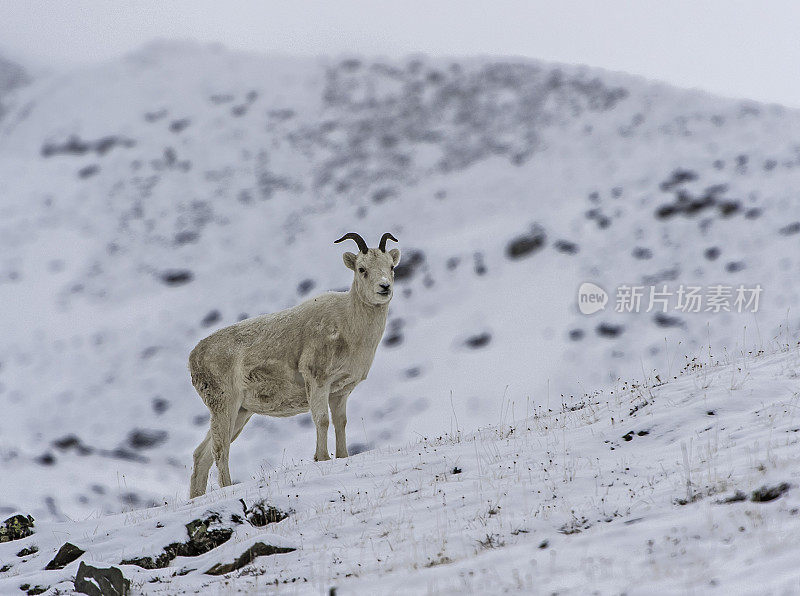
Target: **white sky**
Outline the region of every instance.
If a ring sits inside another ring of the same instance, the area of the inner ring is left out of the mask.
[[[141,0],[134,2],[95,0],[0,0],[0,45],[11,57],[30,58],[46,64],[103,60],[120,55],[154,38],[190,38],[220,42],[232,48],[288,54],[315,55],[352,53],[397,56],[415,53],[458,55],[512,55],[591,65],[634,73],[688,87],[699,87],[716,93],[800,107],[800,0],[764,0],[756,3],[733,0],[596,0],[511,1],[507,0],[377,0],[277,1]]]

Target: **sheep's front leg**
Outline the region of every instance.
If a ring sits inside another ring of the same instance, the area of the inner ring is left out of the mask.
[[[347,422],[346,409],[347,399],[352,388],[351,387],[330,396],[330,408],[335,432],[336,452],[335,454],[337,458],[341,458],[348,457],[346,434],[346,426]]]
[[[306,382],[309,405],[313,421],[316,428],[316,449],[314,457],[315,461],[326,461],[330,459],[327,444],[329,421],[328,410],[329,386],[325,385],[321,386],[317,385],[314,381]]]

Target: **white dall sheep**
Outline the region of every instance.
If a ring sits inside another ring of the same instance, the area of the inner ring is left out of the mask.
[[[282,311],[245,320],[220,330],[200,341],[190,354],[189,362],[192,384],[210,411],[210,430],[195,451],[190,489],[191,498],[204,494],[213,457],[222,487],[230,485],[229,448],[254,413],[278,417],[288,417],[310,411],[316,428],[316,461],[329,460],[327,441],[330,408],[335,431],[336,457],[347,457],[345,426],[347,398],[356,385],[366,378],[385,328],[389,303],[393,294],[394,269],[400,259],[399,249],[386,250],[386,240],[398,241],[389,233],[384,234],[377,249],[369,249],[361,236],[350,232],[335,242],[351,239],[358,244],[359,254],[343,253],[344,264],[355,273],[349,292],[329,292]]]

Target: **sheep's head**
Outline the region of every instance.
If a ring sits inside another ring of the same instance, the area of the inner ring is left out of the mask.
[[[347,251],[343,256],[344,264],[350,269],[354,271],[354,279],[353,288],[359,298],[365,303],[375,305],[386,304],[391,300],[394,280],[394,269],[400,260],[400,253],[399,249],[386,250],[386,240],[398,241],[389,233],[384,234],[377,249],[369,249],[366,243],[360,235],[353,233],[348,233],[334,243],[350,239],[355,241],[359,249],[358,255]]]

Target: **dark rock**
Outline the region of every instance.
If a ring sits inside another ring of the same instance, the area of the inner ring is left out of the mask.
[[[36,545],[31,545],[31,546],[21,549],[17,554],[18,557],[23,557],[31,555],[37,553],[39,549]]]
[[[546,239],[546,234],[541,228],[534,228],[529,234],[521,235],[510,241],[506,247],[506,254],[508,258],[517,259],[531,254],[539,250],[544,246]]]
[[[267,505],[263,499],[254,503],[251,507],[248,507],[243,499],[239,499],[242,505],[244,516],[251,525],[259,527],[264,526],[270,523],[277,523],[289,517],[289,513],[280,510],[270,505]]]
[[[632,256],[637,259],[644,260],[651,259],[653,255],[652,251],[650,249],[642,247],[635,247],[632,252]]]
[[[742,270],[746,268],[745,262],[740,261],[728,262],[725,267],[726,271],[730,273],[734,273]]]
[[[186,230],[179,232],[175,235],[174,240],[175,244],[179,245],[183,245],[191,243],[197,242],[199,238],[198,232],[190,230]]]
[[[478,252],[473,254],[474,260],[474,271],[476,275],[482,276],[487,272],[487,268],[482,253]]]
[[[741,210],[741,205],[739,201],[733,200],[728,200],[724,201],[720,201],[718,204],[718,208],[720,212],[723,217],[728,217],[736,213]]]
[[[360,453],[368,451],[374,447],[370,444],[364,443],[352,443],[348,445],[348,455],[356,455]]]
[[[706,259],[712,261],[716,260],[719,256],[721,251],[718,247],[710,247],[704,251],[704,255]]]
[[[619,336],[624,331],[624,327],[621,325],[614,325],[606,322],[600,324],[596,327],[596,331],[599,336],[611,338]]]
[[[581,340],[584,336],[584,331],[581,329],[572,329],[569,333],[569,338],[573,341],[577,341]]]
[[[396,196],[397,192],[391,188],[382,188],[375,191],[372,196],[372,201],[375,203],[380,203],[385,201]]]
[[[147,463],[149,459],[128,449],[123,447],[118,447],[110,451],[100,451],[101,455],[107,456],[128,461],[134,461],[142,463]]]
[[[768,502],[777,499],[791,488],[791,485],[787,483],[780,483],[782,484],[770,487],[765,485],[754,491],[751,496],[751,501],[756,502]]]
[[[80,169],[78,173],[79,178],[84,179],[88,178],[98,173],[100,169],[98,165],[93,164]]]
[[[43,593],[49,590],[50,586],[42,585],[36,585],[32,587],[25,583],[26,588],[25,588],[27,596],[35,596]],[[22,589],[22,586],[19,587]]]
[[[793,222],[779,229],[779,233],[782,235],[792,235],[800,232],[800,222]]]
[[[660,327],[685,327],[684,321],[678,317],[669,315],[661,312],[654,315],[654,320],[656,324]]]
[[[457,268],[460,262],[460,258],[458,257],[449,257],[446,262],[446,266],[448,270],[453,270]]]
[[[683,184],[683,183],[696,180],[698,177],[697,173],[693,171],[679,168],[673,171],[669,178],[661,183],[660,187],[662,191],[668,191],[679,185]]]
[[[159,446],[167,440],[168,434],[166,430],[143,429],[134,429],[129,434],[127,440],[128,444],[135,449],[147,449]]]
[[[278,547],[271,545],[267,545],[261,542],[257,542],[250,547],[239,557],[234,562],[226,564],[216,564],[204,573],[211,575],[222,575],[241,568],[253,562],[258,557],[291,552],[297,549],[289,547]]]
[[[5,564],[1,566],[0,567],[0,573],[5,573],[10,570],[12,569],[13,565],[9,563],[10,564]]]
[[[751,208],[745,212],[745,218],[748,219],[756,219],[761,216],[762,212],[761,209],[757,208]]]
[[[62,451],[74,450],[78,455],[87,455],[92,453],[93,449],[83,444],[80,438],[73,434],[69,434],[52,442],[52,446]]]
[[[219,310],[214,309],[210,311],[205,315],[201,321],[201,326],[206,327],[212,326],[217,323],[221,320],[222,316]]]
[[[51,561],[45,566],[45,570],[49,570],[62,569],[72,562],[79,558],[86,551],[68,542],[67,541],[59,550]]]
[[[169,127],[170,131],[177,134],[181,132],[187,128],[190,124],[191,120],[187,118],[182,118],[184,119],[175,120],[171,122]]]
[[[297,291],[300,296],[303,296],[309,293],[315,286],[314,280],[310,279],[305,279],[299,283],[297,287]]]
[[[556,250],[563,253],[568,254],[577,254],[579,250],[578,244],[569,241],[563,240],[558,240],[553,245]]]
[[[26,516],[17,514],[7,519],[0,526],[0,543],[21,539],[33,534],[34,522],[34,518],[29,515]]]
[[[716,503],[723,504],[727,504],[731,503],[744,501],[747,499],[747,495],[743,491],[737,490],[733,495],[720,500]]]
[[[402,281],[411,278],[415,273],[423,264],[425,261],[425,255],[421,250],[411,249],[404,252],[402,260],[394,269],[394,275],[395,281]]]
[[[213,513],[204,519],[198,518],[188,523],[186,527],[189,538],[185,543],[172,543],[163,548],[163,552],[155,557],[147,556],[128,559],[121,561],[121,565],[136,565],[145,569],[154,569],[167,567],[174,558],[178,556],[194,557],[205,553],[228,541],[233,534],[233,530],[229,528],[209,529],[209,525],[221,522],[219,514]]]
[[[80,564],[74,583],[76,592],[87,594],[91,596],[124,596],[130,594],[130,581],[124,577],[121,570],[117,567],[103,568],[97,568],[86,564],[82,561]]]
[[[491,334],[487,332],[484,332],[470,337],[465,340],[465,344],[470,348],[475,349],[484,347],[490,343],[491,339]]]
[[[193,272],[186,270],[169,270],[161,273],[160,276],[161,281],[167,285],[172,286],[176,286],[183,285],[193,280]]]
[[[56,459],[54,455],[50,452],[46,452],[34,460],[41,465],[50,466],[56,464]]]
[[[162,414],[169,408],[170,404],[166,399],[159,397],[155,397],[152,401],[152,408],[156,414]]]

